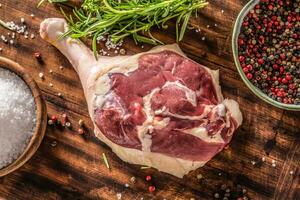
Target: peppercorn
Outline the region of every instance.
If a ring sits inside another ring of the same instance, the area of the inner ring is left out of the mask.
[[[153,178],[149,175],[146,176],[146,181],[151,181],[152,179]]]
[[[81,128],[78,129],[78,134],[80,134],[80,135],[84,134],[84,130]]]
[[[35,58],[40,59],[41,59],[41,53],[37,52],[34,53]]]
[[[58,118],[56,117],[58,116],[53,115],[52,114],[51,119],[53,123],[56,123]]]
[[[54,124],[52,120],[50,120],[52,119],[48,120],[48,125],[53,125]]]
[[[220,194],[219,193],[215,193],[214,196],[216,199],[220,198]]]
[[[149,188],[148,189],[150,193],[151,191],[151,193],[155,191],[156,190],[155,186],[149,186]]]
[[[258,58],[258,64],[261,65],[264,63],[264,59],[260,58],[259,60]]]
[[[67,128],[71,128],[71,123],[70,122],[66,122],[65,125]]]
[[[226,190],[227,186],[226,184],[222,184],[221,186],[221,190]]]
[[[253,78],[253,75],[250,73],[249,73],[245,76],[247,76],[247,80],[248,78],[249,80]]]

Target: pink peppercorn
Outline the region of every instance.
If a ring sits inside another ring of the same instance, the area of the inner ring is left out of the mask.
[[[281,59],[285,59],[285,54],[281,53],[280,56]],[[286,42],[287,42],[287,41],[286,40]]]
[[[152,179],[153,178],[149,175],[146,176],[146,181],[151,181]]]
[[[249,22],[245,22],[244,21],[243,26],[248,26],[249,24]]]
[[[269,10],[273,10],[273,5],[271,4],[269,4],[268,7]]]
[[[35,52],[34,54],[35,58],[40,59],[41,57],[41,53],[39,52]]]
[[[257,63],[258,61],[258,64],[262,65],[264,62],[265,61],[261,58],[259,59],[258,59]]]
[[[52,114],[51,119],[55,124],[58,118],[56,117],[58,116],[53,115]]]
[[[280,73],[282,74],[284,71],[284,67],[280,67]]]
[[[84,130],[81,128],[78,129],[78,134],[80,135],[84,134]]]
[[[280,67],[276,64],[274,64],[273,66],[273,70],[274,68],[275,70],[279,68]]]
[[[253,68],[253,66],[249,64],[250,65],[247,65],[248,70],[251,71]]]
[[[239,61],[242,62],[246,59],[245,58],[244,56],[239,56]]]
[[[239,39],[239,45],[244,45],[244,40],[243,39]]]
[[[291,90],[295,89],[295,84],[291,83],[293,84],[289,84],[289,89],[293,89]]]
[[[247,67],[243,68],[244,73],[248,73],[249,71]]]
[[[253,75],[250,73],[249,72],[246,76],[248,80],[249,78],[249,80],[253,78]]]
[[[290,81],[292,78],[289,74],[286,74],[286,80]]]
[[[152,192],[151,193],[155,191],[156,187],[155,189],[155,186],[149,186],[148,190],[150,191],[148,192]]]
[[[284,84],[288,83],[287,79],[285,78],[283,78],[282,81],[283,85]]]

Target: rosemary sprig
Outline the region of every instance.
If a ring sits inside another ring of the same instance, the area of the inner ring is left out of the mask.
[[[82,6],[79,8],[74,8],[72,15],[68,16],[63,12],[64,15],[69,24],[70,30],[63,36],[70,36],[75,39],[82,38],[93,38],[92,48],[96,56],[97,53],[96,41],[100,36],[109,35],[114,43],[122,42],[127,36],[132,36],[136,43],[142,42],[156,45],[163,42],[160,41],[151,34],[151,28],[156,27],[163,31],[169,27],[165,23],[172,19],[176,19],[176,38],[177,42],[181,41],[184,37],[185,32],[191,15],[199,9],[202,8],[209,3],[204,0],[84,0]],[[63,0],[47,0],[50,2],[65,1]]]
[[[11,31],[13,31],[13,29],[9,26],[8,26],[6,22],[5,22],[0,19],[0,26],[1,26]]]
[[[108,160],[105,153],[102,154],[103,160],[107,168],[110,169],[110,167],[108,161]]]
[[[39,7],[46,1],[48,1],[50,3],[61,3],[68,2],[68,0],[40,0],[37,6],[38,7]]]

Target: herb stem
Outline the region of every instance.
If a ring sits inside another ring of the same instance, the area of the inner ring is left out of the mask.
[[[190,18],[194,12],[201,8],[205,7],[208,3],[206,0],[83,0],[82,7],[73,9],[73,15],[68,16],[62,11],[69,24],[69,32],[63,35],[66,36],[70,36],[75,39],[82,38],[92,38],[92,48],[96,56],[97,52],[97,38],[107,34],[111,37],[112,41],[116,43],[123,41],[127,36],[132,36],[136,43],[142,42],[157,45],[155,44],[162,43],[151,34],[151,29],[154,27],[165,29],[169,26],[165,24],[172,19],[176,19],[176,41],[179,42],[183,40],[188,24]],[[67,0],[48,0],[48,2],[64,2]]]
[[[5,28],[11,31],[13,31],[13,29],[7,25],[8,24],[0,19],[0,25]]]
[[[107,168],[110,169],[110,167],[105,153],[102,153],[103,159],[104,162]]]
[[[136,12],[140,11],[138,10],[140,9],[134,9],[126,11],[127,10],[117,10],[112,7],[111,6],[107,1],[108,0],[103,0],[104,5],[111,11],[116,14],[130,14]]]

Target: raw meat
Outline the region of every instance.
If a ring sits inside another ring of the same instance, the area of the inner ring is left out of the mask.
[[[123,160],[130,163],[149,166],[181,178],[190,171],[202,166],[227,145],[230,141],[234,132],[242,122],[242,116],[238,105],[235,101],[223,98],[219,84],[219,73],[203,66],[187,58],[176,44],[156,47],[147,52],[129,56],[120,56],[110,57],[100,56],[97,61],[90,50],[80,41],[69,38],[59,39],[60,35],[68,30],[66,22],[62,19],[52,18],[42,22],[40,32],[42,37],[60,50],[69,60],[79,75],[83,86],[89,109],[90,115],[94,123],[96,136],[105,143]]]

